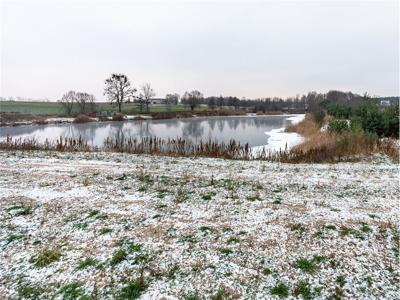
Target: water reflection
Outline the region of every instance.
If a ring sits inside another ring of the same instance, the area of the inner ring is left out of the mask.
[[[143,137],[156,136],[162,138],[174,138],[181,137],[194,140],[205,139],[215,139],[221,142],[227,142],[231,139],[235,139],[243,143],[248,143],[252,146],[258,146],[267,144],[268,136],[264,132],[284,127],[291,121],[287,120],[288,116],[241,116],[239,117],[211,117],[182,119],[160,120],[149,120],[117,122],[74,124],[45,125],[13,127],[4,127],[0,128],[0,138],[4,138],[8,135],[25,138],[34,136],[41,141],[47,139],[54,140],[61,136],[69,138],[76,138],[80,136],[92,145],[101,146],[106,138],[120,138],[130,136]]]

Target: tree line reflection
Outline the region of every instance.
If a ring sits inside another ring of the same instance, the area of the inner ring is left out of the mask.
[[[289,121],[283,116],[273,116],[251,117],[218,117],[198,118],[182,119],[129,121],[123,122],[114,122],[75,124],[46,125],[15,127],[2,128],[0,132],[0,137],[12,136],[17,137],[34,136],[43,141],[46,139],[50,140],[54,140],[60,137],[74,138],[81,137],[91,145],[100,146],[106,138],[121,138],[130,136],[172,138],[180,137],[197,140],[213,138],[226,141],[234,137],[236,133],[241,133],[247,140],[238,140],[241,142],[248,142],[252,145],[252,140],[259,138],[265,139],[263,132],[278,128],[285,127]]]

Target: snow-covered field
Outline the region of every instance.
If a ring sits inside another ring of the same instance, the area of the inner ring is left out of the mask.
[[[103,153],[81,153],[0,152],[0,299],[133,299],[139,296],[145,299],[268,299],[276,297],[331,299],[398,299],[399,281],[399,166],[379,157],[367,162],[334,164],[294,165],[256,161],[231,161],[215,159],[172,158]]]

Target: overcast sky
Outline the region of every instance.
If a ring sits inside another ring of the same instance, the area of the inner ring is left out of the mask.
[[[206,95],[230,95],[249,98],[275,96],[292,96],[314,90],[321,92],[336,89],[361,93],[366,91],[373,95],[399,95],[399,1],[384,2],[304,1],[266,1],[258,2],[242,1],[186,2],[82,1],[31,1],[1,1],[1,78],[0,97],[19,96],[24,97],[58,99],[68,90],[87,91],[103,101],[104,79],[113,72],[126,73],[136,88],[146,82],[150,82],[160,98],[171,92],[182,94],[187,90],[198,89]]]

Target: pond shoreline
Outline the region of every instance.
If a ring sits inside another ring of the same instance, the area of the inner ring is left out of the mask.
[[[250,147],[263,146],[267,145],[274,129],[278,129],[283,133],[286,126],[298,119],[304,118],[304,114],[287,114],[271,115],[248,114],[244,115],[216,116],[194,116],[190,118],[160,119],[132,119],[121,121],[98,121],[82,123],[73,123],[67,119],[51,119],[52,124],[36,124],[14,127],[3,127],[0,136],[1,141],[11,136],[14,140],[34,137],[38,142],[55,141],[61,137],[71,139],[82,139],[92,146],[101,146],[106,138],[111,139],[115,137],[133,138],[154,137],[166,140],[171,139],[183,139],[197,142],[201,140],[206,141],[212,140],[219,143],[228,143],[233,140],[242,144],[246,144]],[[274,138],[278,137],[279,134],[274,133]]]
[[[190,112],[172,112],[148,114],[126,115],[124,121],[139,120],[146,120],[150,119],[155,120],[182,119],[201,117],[211,117],[224,116],[228,117],[243,116],[280,116],[291,115],[284,112],[267,112],[262,114],[258,113],[249,113],[241,110],[237,111],[227,111],[224,110],[220,111],[199,111],[194,113]],[[0,112],[0,128],[5,127],[30,126],[31,125],[43,125],[66,124],[73,123],[75,118],[66,116],[58,117],[50,115],[41,115],[17,113],[12,113]],[[112,117],[107,117],[102,120],[98,117],[94,117],[91,122],[124,122],[119,120],[113,120]]]

